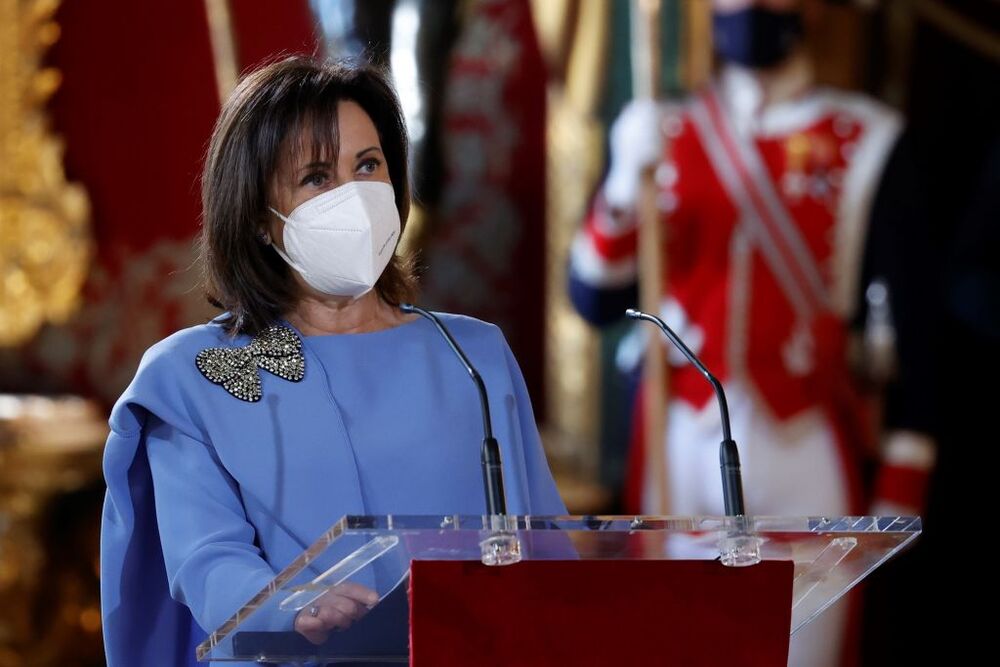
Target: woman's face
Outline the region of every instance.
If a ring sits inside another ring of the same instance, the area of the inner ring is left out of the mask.
[[[345,100],[338,103],[338,117],[339,155],[334,159],[325,155],[316,161],[310,142],[311,128],[303,127],[298,138],[289,141],[290,153],[282,160],[269,188],[269,205],[286,216],[299,205],[322,193],[354,180],[391,182],[376,128],[367,113],[354,101]],[[283,221],[272,213],[269,218],[268,230],[271,240],[283,249]]]

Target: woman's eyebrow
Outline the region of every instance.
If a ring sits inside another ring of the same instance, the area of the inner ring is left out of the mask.
[[[367,153],[373,151],[377,151],[381,152],[381,150],[377,145],[373,145],[363,149],[356,153],[356,159],[361,157]]]
[[[327,161],[313,161],[309,163],[298,168],[296,171],[300,172],[317,168],[329,168],[331,165],[331,163]]]

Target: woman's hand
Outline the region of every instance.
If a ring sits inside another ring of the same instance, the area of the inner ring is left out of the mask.
[[[294,629],[312,643],[318,645],[324,643],[333,629],[347,629],[353,622],[363,617],[378,600],[380,596],[373,590],[357,583],[345,582],[330,589],[311,605],[303,609],[297,614],[294,624]]]

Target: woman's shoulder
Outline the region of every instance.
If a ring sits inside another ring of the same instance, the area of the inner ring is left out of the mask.
[[[501,328],[497,325],[471,316],[446,312],[434,312],[447,329],[463,346],[473,346],[498,352],[508,347],[506,340]]]
[[[455,338],[466,353],[475,361],[497,366],[506,369],[512,362],[512,352],[503,331],[498,325],[470,316],[444,312],[435,312],[446,328]],[[427,335],[438,335],[428,327]]]
[[[435,314],[449,330],[456,334],[461,334],[493,337],[502,335],[500,328],[495,324],[466,315],[446,312],[439,312],[435,311]]]
[[[192,395],[193,384],[199,381],[200,375],[196,363],[197,355],[203,350],[215,347],[230,347],[239,343],[244,336],[232,337],[215,321],[209,323],[190,327],[176,332],[148,348],[141,360],[132,381],[116,403],[111,413],[111,429],[121,432],[132,431],[140,420],[136,410],[153,412],[159,414],[178,412],[190,402],[184,397]]]
[[[239,343],[244,336],[231,337],[216,320],[208,323],[185,328],[174,333],[154,344],[146,351],[140,364],[140,369],[146,366],[175,361],[180,357],[195,355],[203,349],[211,347],[228,347]]]

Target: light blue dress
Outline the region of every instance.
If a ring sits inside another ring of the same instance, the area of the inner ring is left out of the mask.
[[[421,319],[376,333],[302,337],[305,374],[298,383],[261,370],[262,396],[256,403],[240,400],[199,372],[194,359],[205,348],[247,346],[249,337],[229,338],[217,324],[192,327],[163,340],[146,352],[135,378],[112,411],[104,464],[108,487],[102,526],[102,602],[108,667],[194,665],[194,647],[267,584],[269,580],[344,514],[485,514],[480,457],[482,422],[477,392],[463,367],[431,324]],[[482,376],[488,391],[495,436],[501,445],[509,513],[554,515],[566,513],[547,466],[522,375],[498,327],[471,318],[442,314],[442,318]]]

